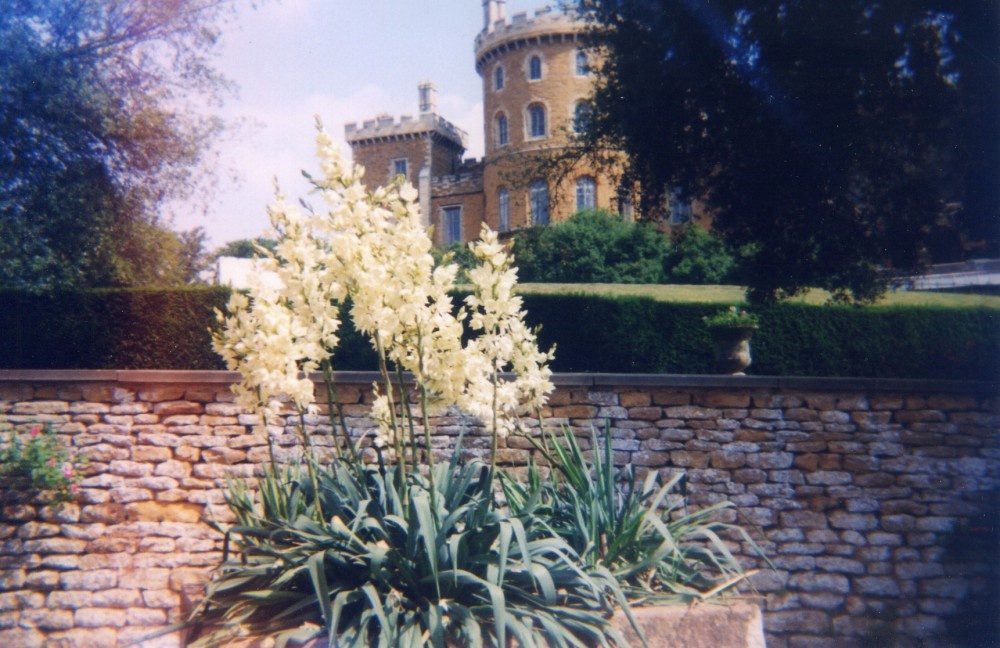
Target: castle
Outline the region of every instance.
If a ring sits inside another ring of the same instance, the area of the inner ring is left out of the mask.
[[[593,86],[591,54],[583,46],[584,23],[550,8],[505,17],[505,0],[483,0],[484,28],[475,40],[475,65],[483,84],[485,156],[482,160],[463,160],[468,134],[436,113],[436,87],[428,81],[419,85],[419,115],[396,118],[386,115],[344,128],[355,162],[366,167],[365,179],[370,188],[386,184],[400,174],[417,187],[426,224],[434,226],[434,242],[442,246],[477,238],[482,222],[501,233],[567,219],[572,213],[584,208],[607,208],[630,216],[630,192],[621,192],[611,179],[580,160],[570,162],[559,174],[541,174],[538,163],[566,150],[574,130],[585,125],[589,112],[587,101]]]

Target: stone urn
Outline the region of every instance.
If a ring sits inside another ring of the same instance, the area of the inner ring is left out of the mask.
[[[715,326],[709,328],[714,346],[714,356],[717,369],[720,373],[732,375],[743,375],[752,362],[750,351],[750,340],[757,326]]]

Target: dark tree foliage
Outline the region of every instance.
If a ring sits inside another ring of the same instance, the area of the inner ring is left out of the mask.
[[[189,196],[203,179],[207,143],[220,127],[218,121],[188,108],[191,98],[213,99],[228,86],[210,67],[206,57],[218,35],[217,25],[234,0],[1,0],[0,35],[0,284],[33,290],[45,290],[78,286],[157,285],[186,282],[196,275],[204,236],[199,230],[179,234],[171,231],[161,209],[165,200]]]
[[[794,294],[806,287],[824,287],[843,297],[870,299],[881,293],[892,274],[913,271],[928,262],[997,253],[999,139],[998,51],[1000,2],[985,0],[581,0],[579,9],[592,21],[591,40],[608,54],[600,69],[586,145],[592,152],[620,149],[628,155],[628,177],[639,182],[644,215],[656,216],[667,188],[703,202],[714,217],[713,226],[731,245],[745,251],[749,296],[760,301]]]

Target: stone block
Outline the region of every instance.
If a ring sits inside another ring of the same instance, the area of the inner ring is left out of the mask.
[[[73,619],[77,627],[86,628],[119,628],[126,625],[127,616],[125,610],[113,609],[98,607],[92,607],[88,608],[80,608],[75,611]]]
[[[818,610],[799,610],[794,610],[771,612],[767,615],[767,628],[770,633],[802,633],[820,635],[828,635],[831,624],[830,619],[826,613]]]
[[[846,529],[858,531],[865,531],[874,529],[878,527],[878,521],[875,515],[867,514],[857,514],[838,511],[836,511],[829,515],[829,522],[831,527],[838,529]]]
[[[764,648],[763,620],[759,606],[748,603],[738,602],[692,607],[680,605],[633,608],[633,615],[649,646],[683,646],[687,648]],[[614,622],[630,645],[641,645],[641,641],[624,614],[618,613],[614,618]]]
[[[45,538],[26,540],[23,545],[24,552],[28,553],[51,554],[78,554],[83,552],[86,548],[87,542],[82,540],[58,537]]]
[[[150,490],[142,488],[116,488],[111,491],[111,496],[113,501],[120,504],[127,504],[133,502],[152,500],[153,496]]]
[[[73,610],[90,606],[92,601],[93,593],[89,591],[78,590],[74,591],[54,591],[49,593],[46,599],[46,607],[54,609],[66,609]]]
[[[887,576],[868,576],[855,579],[854,584],[856,594],[885,597],[897,597],[901,594],[899,586],[895,579]]]
[[[164,610],[160,609],[151,609],[143,607],[133,607],[126,610],[126,625],[133,626],[150,626],[165,625],[167,621],[167,616]]]
[[[788,588],[809,592],[828,592],[845,595],[851,591],[850,580],[842,574],[828,573],[800,573],[791,575],[788,584]]]
[[[153,468],[152,464],[126,460],[110,461],[109,469],[112,474],[127,477],[142,477],[152,474]]]
[[[74,627],[75,612],[70,610],[39,608],[21,610],[21,626],[34,627],[40,630],[47,631],[67,630]]]
[[[144,445],[133,447],[132,452],[131,459],[136,462],[149,462],[156,463],[165,462],[172,459],[173,453],[169,447]]]
[[[106,569],[64,572],[60,576],[60,583],[63,590],[80,590],[93,592],[106,590],[116,587],[118,583],[118,574],[116,570]]]
[[[864,575],[866,572],[864,563],[858,560],[841,557],[821,556],[816,559],[816,564],[818,568],[828,572],[855,575]]]
[[[94,593],[92,600],[94,607],[125,609],[140,604],[141,600],[139,589],[117,588],[110,589]]]
[[[180,604],[180,595],[168,589],[147,589],[142,592],[143,601],[147,608],[170,609],[177,608]]]

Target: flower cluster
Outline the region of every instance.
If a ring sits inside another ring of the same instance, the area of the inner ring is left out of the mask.
[[[10,430],[4,433],[6,440],[0,448],[0,478],[8,491],[39,491],[50,497],[53,503],[60,504],[72,500],[78,489],[77,482],[79,478],[78,469],[83,463],[75,460],[68,448],[62,443],[49,425],[35,425],[26,433],[16,430]]]
[[[336,344],[340,307],[348,298],[355,329],[368,336],[386,367],[371,413],[387,443],[398,444],[399,410],[387,369],[391,365],[413,376],[425,413],[452,404],[481,419],[497,435],[514,429],[518,415],[543,404],[552,387],[547,362],[551,354],[539,352],[534,334],[524,323],[520,299],[513,294],[516,279],[511,260],[495,234],[484,228],[481,239],[471,249],[480,265],[469,273],[474,292],[457,312],[452,298],[458,267],[450,263],[436,264],[431,253],[432,242],[420,215],[415,188],[401,181],[368,193],[361,183],[363,168],[348,165],[322,128],[317,137],[321,174],[310,179],[323,201],[323,211],[288,204],[280,194],[268,211],[279,242],[276,251],[266,257],[261,269],[271,275],[272,281],[256,280],[246,295],[234,293],[214,344],[230,368],[240,371],[244,381],[235,389],[241,405],[269,414],[280,399],[289,399],[300,412],[313,408],[313,386],[306,373],[327,363]]]
[[[704,317],[703,320],[709,328],[757,328],[759,323],[759,317],[735,306],[731,306],[726,310],[721,311],[711,316]]]

